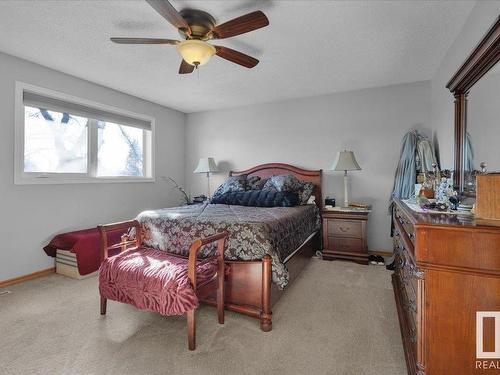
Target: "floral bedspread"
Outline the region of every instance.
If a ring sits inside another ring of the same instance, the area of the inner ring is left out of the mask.
[[[272,259],[272,274],[273,280],[280,288],[284,288],[288,283],[289,274],[283,261],[292,253],[313,233],[320,229],[320,217],[318,208],[314,205],[306,205],[294,207],[274,207],[270,208],[238,206],[206,203],[202,204],[154,210],[141,212],[137,218],[141,225],[144,244],[151,247],[187,256],[193,239],[206,237],[227,229],[231,234],[226,242],[225,258],[229,260],[261,260],[267,253]],[[215,245],[211,244],[200,250],[201,256],[207,256],[212,253]]]

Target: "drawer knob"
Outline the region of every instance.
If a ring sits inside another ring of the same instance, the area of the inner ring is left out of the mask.
[[[344,233],[349,231],[350,229],[349,227],[345,228],[341,226],[339,228],[343,233],[344,231]]]

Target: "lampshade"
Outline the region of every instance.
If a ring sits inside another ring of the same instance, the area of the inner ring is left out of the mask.
[[[218,170],[217,166],[214,159],[210,157],[206,158],[200,158],[197,166],[193,173],[202,173],[217,172]]]
[[[177,49],[179,53],[186,62],[191,65],[198,66],[205,64],[216,52],[215,47],[208,43],[200,40],[185,40],[177,45]]]
[[[338,153],[338,159],[336,163],[332,169],[336,171],[344,171],[357,170],[361,170],[361,168],[357,162],[353,151],[349,151],[345,150]]]

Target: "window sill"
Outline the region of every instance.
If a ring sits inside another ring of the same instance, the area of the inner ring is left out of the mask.
[[[157,180],[153,177],[143,177],[139,178],[123,177],[100,177],[92,178],[84,177],[80,178],[64,177],[22,177],[16,176],[14,182],[15,185],[27,185],[50,184],[86,184],[93,183],[97,184],[108,183],[153,183]]]

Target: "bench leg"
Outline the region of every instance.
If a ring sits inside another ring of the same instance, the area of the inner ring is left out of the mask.
[[[187,312],[187,317],[188,339],[188,346],[189,350],[195,350],[196,344],[196,328],[195,315],[195,311],[194,309]]]
[[[107,299],[101,296],[100,299],[100,314],[102,315],[106,315],[107,305]]]

